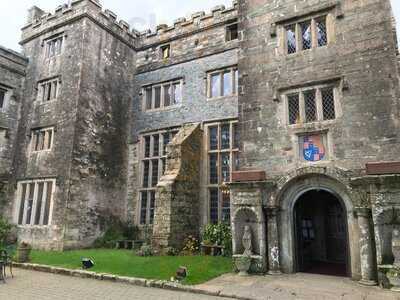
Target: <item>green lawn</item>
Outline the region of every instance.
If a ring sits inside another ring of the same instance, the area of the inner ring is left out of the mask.
[[[186,266],[190,275],[184,280],[183,284],[198,284],[232,271],[232,262],[231,258],[223,257],[199,256],[166,256],[140,257],[135,255],[132,251],[122,250],[95,249],[91,250],[85,250],[58,252],[32,251],[31,258],[32,263],[55,266],[72,269],[81,269],[81,258],[85,257],[90,258],[95,262],[95,266],[89,270],[99,273],[108,273],[116,275],[152,279],[169,280],[175,273],[179,266]]]

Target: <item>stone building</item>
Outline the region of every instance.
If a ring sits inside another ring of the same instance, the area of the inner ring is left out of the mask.
[[[304,271],[348,276],[367,284],[376,284],[378,265],[394,264],[393,247],[400,229],[400,113],[397,39],[389,0],[338,0],[278,1],[240,0],[228,8],[217,6],[208,13],[201,12],[176,20],[173,25],[159,25],[155,32],[138,32],[101,5],[98,0],[73,0],[70,5],[60,5],[51,15],[34,6],[29,12],[28,22],[22,29],[22,55],[0,48],[0,203],[5,216],[18,225],[19,240],[44,249],[67,249],[90,246],[115,218],[136,224],[145,232],[151,232],[153,247],[161,251],[167,247],[181,248],[184,237],[190,234],[198,235],[206,223],[231,222],[234,255],[243,254],[242,238],[244,226],[250,226],[253,239],[253,271],[272,273]]]

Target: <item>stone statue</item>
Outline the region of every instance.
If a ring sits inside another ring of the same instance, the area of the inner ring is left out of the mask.
[[[243,256],[251,256],[252,254],[252,235],[251,231],[250,226],[246,225],[244,228],[244,234],[242,239],[242,243],[244,247],[245,250],[244,251]]]

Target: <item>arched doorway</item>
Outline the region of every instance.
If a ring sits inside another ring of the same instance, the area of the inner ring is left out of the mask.
[[[295,266],[297,272],[302,272],[340,276],[348,276],[348,270],[347,262],[348,252],[348,236],[346,211],[342,201],[333,194],[325,190],[314,189],[301,194],[295,203],[293,213],[293,220],[295,239],[296,262]]]

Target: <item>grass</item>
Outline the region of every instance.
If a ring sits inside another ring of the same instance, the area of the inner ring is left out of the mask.
[[[142,257],[136,256],[132,251],[124,250],[95,249],[83,250],[59,252],[31,251],[31,262],[33,263],[61,267],[71,269],[81,269],[81,257],[91,258],[95,262],[95,266],[89,270],[99,273],[108,273],[116,275],[149,279],[169,280],[175,273],[179,266],[187,266],[189,275],[182,283],[192,285],[202,283],[224,274],[232,271],[232,262],[231,258],[223,257],[201,256],[164,256]]]

